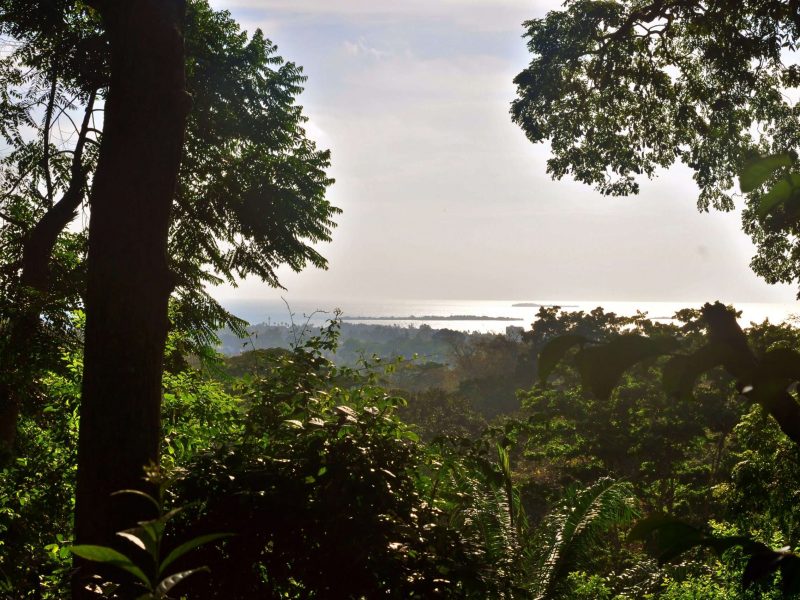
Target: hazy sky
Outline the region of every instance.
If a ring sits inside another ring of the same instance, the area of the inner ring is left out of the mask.
[[[560,3],[541,0],[211,0],[214,8],[226,8],[248,31],[260,27],[279,48],[281,55],[303,66],[309,78],[301,101],[311,121],[307,130],[320,145],[332,149],[335,184],[329,196],[343,211],[332,243],[320,247],[331,266],[327,272],[310,269],[296,275],[285,269],[280,272],[290,297],[327,300],[385,298],[546,299],[793,301],[794,288],[765,285],[747,267],[754,248],[740,229],[739,214],[697,213],[696,190],[689,171],[678,167],[643,185],[640,196],[618,199],[604,197],[586,186],[568,180],[551,181],[545,172],[546,145],[533,146],[510,120],[508,109],[515,92],[512,79],[528,62],[521,23],[558,7]],[[279,293],[259,283],[247,281],[236,291],[220,289],[219,297],[277,297]]]

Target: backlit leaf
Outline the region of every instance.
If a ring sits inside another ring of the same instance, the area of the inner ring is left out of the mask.
[[[754,190],[765,182],[780,168],[791,166],[792,162],[792,157],[788,154],[779,154],[759,157],[747,163],[742,170],[739,178],[740,182],[740,188],[743,193],[748,193]]]
[[[631,367],[645,359],[669,353],[676,347],[677,343],[673,338],[653,338],[632,334],[627,334],[619,337],[604,345],[587,347],[581,350],[576,358],[578,369],[580,373],[583,386],[599,398],[608,398],[624,372]]]
[[[69,548],[71,553],[79,557],[87,560],[117,567],[126,571],[132,574],[149,587],[150,581],[141,569],[137,566],[127,557],[114,549],[103,546],[91,545],[76,545]]]
[[[540,382],[544,384],[554,369],[570,349],[576,346],[585,344],[587,340],[584,336],[573,334],[566,335],[557,337],[547,342],[539,354],[538,361],[538,374]]]
[[[761,198],[758,209],[758,215],[762,218],[790,199],[796,190],[800,188],[800,173],[793,173],[780,180]]]
[[[174,587],[192,575],[201,572],[207,572],[209,571],[208,567],[201,567],[184,571],[171,575],[165,578],[160,582],[155,591],[157,595],[164,596]]]
[[[189,541],[182,544],[171,551],[162,562],[159,568],[159,574],[164,572],[168,567],[171,564],[176,560],[187,553],[203,545],[214,541],[232,536],[234,534],[228,533],[218,533],[216,534],[210,534],[199,536]]]

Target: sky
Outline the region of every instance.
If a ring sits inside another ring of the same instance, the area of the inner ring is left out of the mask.
[[[793,302],[795,287],[766,285],[747,267],[755,249],[741,229],[739,213],[697,212],[697,191],[688,168],[676,167],[642,183],[639,196],[612,199],[571,180],[552,181],[545,171],[548,146],[531,144],[509,117],[509,106],[516,92],[512,80],[529,62],[522,22],[558,8],[560,2],[548,0],[210,0],[213,8],[229,10],[247,31],[261,28],[283,57],[302,65],[308,80],[300,101],[310,119],[307,130],[319,146],[332,149],[332,176],[337,180],[328,197],[342,210],[331,243],[318,246],[329,261],[329,270],[279,271],[284,293],[253,280],[243,281],[237,289],[219,288],[215,295],[222,299],[296,298],[325,300],[358,299],[471,299],[667,301]]]

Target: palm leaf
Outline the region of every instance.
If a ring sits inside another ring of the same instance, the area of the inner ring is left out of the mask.
[[[529,579],[533,597],[539,599],[550,597],[554,589],[567,574],[575,559],[596,546],[602,533],[613,527],[630,523],[637,515],[632,487],[629,483],[616,481],[610,478],[603,478],[585,488],[568,490],[560,506],[547,515],[532,537],[528,553],[530,564]]]

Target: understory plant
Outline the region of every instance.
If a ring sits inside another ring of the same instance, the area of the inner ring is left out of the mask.
[[[109,546],[91,545],[73,545],[68,549],[72,554],[87,561],[92,561],[128,574],[135,579],[134,588],[141,591],[136,600],[168,600],[173,589],[193,575],[210,570],[204,566],[175,570],[173,564],[190,552],[202,546],[229,536],[225,533],[211,533],[198,536],[173,546],[168,552],[165,548],[166,525],[182,511],[184,507],[166,508],[166,491],[175,480],[154,464],[146,469],[145,480],[157,490],[157,497],[139,490],[128,489],[118,491],[113,495],[132,495],[146,500],[156,511],[156,518],[138,522],[135,527],[118,532],[118,536],[129,542],[135,550],[127,554]],[[124,584],[117,583],[113,575],[107,578],[97,575],[88,587],[105,598],[113,599],[127,597],[118,594]],[[136,560],[141,554],[144,560]]]

